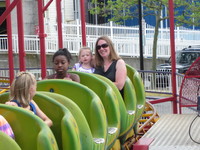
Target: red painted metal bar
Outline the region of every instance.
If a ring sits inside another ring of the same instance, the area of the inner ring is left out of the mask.
[[[44,23],[43,8],[43,0],[38,0],[38,14],[39,30],[40,46],[40,59],[41,63],[40,61],[41,65],[41,76],[43,80],[46,76],[46,55],[45,42],[45,38],[46,34],[44,32]]]
[[[7,17],[7,28],[8,44],[8,55],[9,67],[10,83],[11,84],[14,78],[14,67],[13,58],[12,43],[12,33],[11,20],[11,16],[10,13]],[[6,0],[6,7],[7,9],[10,5],[10,0]]]
[[[133,149],[131,150],[149,150],[150,143],[151,144],[154,140],[154,138],[141,138],[133,145]]]
[[[44,14],[44,10],[45,12],[49,6],[53,1],[54,0],[50,0],[43,8],[43,12]]]
[[[17,4],[18,4],[19,0],[14,0],[6,9],[2,15],[0,17],[0,25],[1,25],[8,15],[9,13],[10,15],[10,13]],[[6,1],[7,1],[8,0],[6,0]]]
[[[200,76],[198,75],[189,75],[191,76],[185,75],[185,78],[194,78],[195,81],[195,78],[200,78]]]
[[[175,55],[175,46],[174,31],[174,9],[173,0],[169,0],[168,2],[169,6],[169,16],[170,20],[169,18],[170,22],[170,36],[171,56],[172,73],[172,96],[174,99],[172,103],[173,103],[173,113],[177,113],[177,103],[176,88],[176,63],[175,58],[176,60]]]
[[[180,88],[179,97],[179,113],[182,114],[182,108],[181,110],[182,106],[182,90],[184,85],[185,79],[186,81],[185,75],[184,77],[181,84]]]
[[[57,16],[57,21],[58,35],[58,45],[59,47],[57,48],[63,48],[63,43],[62,28],[62,21],[61,6],[61,0],[56,0],[56,4]]]
[[[19,52],[19,63],[20,71],[25,71],[25,58],[24,43],[24,32],[23,17],[22,2],[22,0],[19,0],[19,3],[17,5],[17,12],[18,28],[18,36]]]
[[[166,98],[160,99],[149,101],[151,104],[156,104],[166,102],[175,100],[174,99],[174,97],[170,97]]]
[[[85,9],[84,0],[80,0],[80,4],[81,14],[81,22],[82,36],[82,45],[85,46],[86,46],[86,32],[85,17]]]

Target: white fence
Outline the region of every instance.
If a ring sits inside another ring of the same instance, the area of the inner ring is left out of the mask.
[[[171,72],[153,71],[139,71],[141,75],[142,77],[143,75],[143,81],[146,93],[147,92],[161,93],[166,94],[172,94],[172,87]],[[177,92],[181,91],[180,90],[181,85],[184,75],[182,74],[177,73],[176,76],[176,82]],[[179,95],[179,93],[176,94]]]
[[[94,49],[95,42],[98,37],[102,35],[108,35],[112,40],[119,54],[123,56],[138,57],[140,53],[139,46],[139,31],[138,26],[132,27],[128,27],[117,25],[111,22],[101,25],[96,25],[86,24],[86,32],[87,36],[86,38],[87,42],[87,46],[91,47],[91,49]],[[63,25],[63,41],[64,47],[68,48],[71,53],[77,54],[82,44],[81,27],[80,21],[76,19],[76,21]],[[176,50],[179,50],[190,45],[198,45],[200,41],[200,30],[191,30],[184,28],[175,28],[175,45]],[[169,29],[160,29],[159,34],[157,48],[157,57],[167,58],[170,56],[170,52]],[[144,57],[152,57],[153,37],[154,31],[154,27],[145,24],[143,29],[144,49],[143,53]],[[38,35],[25,35],[24,44],[25,42],[25,51],[28,53],[40,53],[39,40]],[[47,37],[45,38],[46,44],[46,53],[55,52],[58,48],[58,39],[57,34],[51,34],[47,33]],[[0,40],[0,52],[5,51],[6,53],[8,48],[7,43],[7,35],[1,35]],[[18,36],[13,34],[13,51],[18,54]],[[56,24],[51,26],[56,28]]]

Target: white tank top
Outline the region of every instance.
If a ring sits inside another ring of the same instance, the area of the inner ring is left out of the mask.
[[[73,68],[75,68],[76,72],[77,71],[88,73],[93,73],[95,69],[95,68],[90,67],[92,68],[84,68],[83,69],[82,64],[78,63],[76,63]]]

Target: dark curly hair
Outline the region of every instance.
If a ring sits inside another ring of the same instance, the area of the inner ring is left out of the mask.
[[[55,57],[61,55],[65,56],[68,62],[69,62],[69,64],[72,59],[71,53],[66,49],[68,48],[62,48],[64,49],[60,49],[54,53],[52,60],[54,62]]]

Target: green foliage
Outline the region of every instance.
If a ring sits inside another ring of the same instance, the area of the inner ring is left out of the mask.
[[[93,7],[90,9],[90,13],[93,14],[98,14],[99,16],[106,17],[110,18],[109,21],[113,21],[117,23],[120,23],[125,20],[132,19],[134,14],[134,12],[132,12],[129,10],[135,7],[135,3],[134,0],[114,0],[116,1],[109,0],[105,2],[100,0],[92,0]]]
[[[93,5],[94,7],[89,11],[93,14],[97,14],[100,16],[106,17],[110,18],[109,21],[113,21],[120,24],[126,20],[135,18],[139,16],[138,13],[138,0],[108,0],[104,2],[101,1],[103,0],[92,0]],[[174,7],[174,11],[175,25],[180,26],[184,24],[190,25],[200,26],[200,4],[199,0],[173,0]],[[165,19],[169,19],[169,12],[167,11],[167,15],[163,17],[162,16],[162,11],[166,9],[167,10],[169,10],[169,0],[141,0],[141,1],[143,8],[143,17],[151,15],[151,16],[155,16],[155,27],[154,31],[153,48],[153,55],[152,70],[156,69],[157,42],[159,31],[160,22]]]
[[[120,24],[121,23],[126,20],[136,18],[138,17],[138,0],[92,0],[92,4],[93,6],[90,10],[91,15],[92,14],[96,14],[103,17],[108,17],[109,21],[113,21]],[[174,13],[176,22],[176,25],[181,25],[185,24],[199,26],[200,24],[200,4],[199,0],[175,0],[173,1],[174,5]],[[156,16],[162,13],[160,12],[165,9],[165,6],[168,10],[168,0],[141,0],[143,7],[143,16],[147,16],[151,15]],[[165,16],[164,18],[160,17],[156,17],[163,21],[164,20],[169,18],[169,16]]]
[[[184,4],[178,6],[182,8],[184,8],[178,11],[176,11],[176,15],[175,17],[177,25],[181,25],[186,24],[191,25],[200,26],[200,4],[199,0],[189,0],[186,2],[184,2]]]

